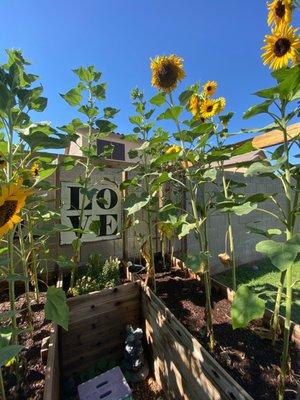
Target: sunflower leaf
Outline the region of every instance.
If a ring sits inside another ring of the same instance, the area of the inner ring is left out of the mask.
[[[167,120],[171,119],[173,120],[177,120],[183,109],[181,106],[175,106],[168,108],[165,112],[161,113],[157,118],[157,120],[161,120],[165,119]]]
[[[255,105],[251,107],[244,113],[243,117],[244,119],[248,119],[256,115],[263,113],[267,113],[270,105],[273,103],[273,100],[267,100],[262,103]]]
[[[232,325],[233,329],[242,328],[247,326],[249,322],[255,319],[260,318],[264,315],[265,307],[265,302],[261,299],[249,289],[246,285],[240,286],[235,294],[232,304],[231,311]]]
[[[69,309],[67,303],[65,292],[61,288],[57,288],[54,286],[49,286],[47,292],[47,298],[45,306],[45,318],[50,320],[56,323],[62,327],[66,330],[68,330],[69,316]]]
[[[150,101],[151,104],[155,105],[160,106],[164,104],[166,100],[165,96],[166,96],[164,92],[161,92],[151,98]]]

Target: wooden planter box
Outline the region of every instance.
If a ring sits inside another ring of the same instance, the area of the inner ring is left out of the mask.
[[[149,361],[156,379],[163,389],[168,399],[181,400],[253,400],[251,396],[221,367],[203,347],[187,330],[149,288],[140,282],[134,282],[112,289],[106,289],[100,292],[73,298],[68,300],[70,308],[70,323],[68,332],[54,326],[51,337],[46,374],[44,400],[60,400],[60,382],[74,373],[82,371],[93,364],[102,357],[109,357],[115,360],[121,360],[123,355],[125,328],[127,324],[139,325],[144,329],[146,340],[149,347],[151,357]]]
[[[68,299],[68,303],[70,310],[70,320],[68,332],[54,325],[51,334],[46,371],[44,395],[44,400],[60,400],[61,380],[69,377],[74,373],[83,371],[102,359],[118,361],[123,358],[126,325],[142,326],[142,319],[140,297],[140,283],[129,283],[112,289],[105,289],[101,291]]]

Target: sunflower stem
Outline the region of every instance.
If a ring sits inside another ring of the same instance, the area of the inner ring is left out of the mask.
[[[31,332],[33,328],[32,308],[31,310],[30,294],[28,270],[28,264],[26,255],[26,251],[25,247],[24,238],[23,232],[21,227],[19,224],[18,231],[19,239],[21,254],[21,258],[23,269],[23,273],[26,279],[25,280],[25,296],[27,305],[28,313],[28,318],[29,328]]]
[[[281,361],[281,369],[279,387],[279,400],[284,399],[285,384],[286,378],[289,371],[288,359],[289,357],[289,344],[290,338],[291,318],[291,314],[293,294],[292,284],[293,274],[293,264],[290,264],[286,270],[286,285],[285,308],[284,334],[283,343],[283,349]],[[287,210],[286,239],[287,241],[291,239],[293,235],[293,228],[294,220],[292,214],[292,184],[289,157],[288,135],[287,132],[285,118],[285,105],[283,102],[282,107],[282,121],[284,140],[284,152],[286,159],[284,170],[284,175],[286,183],[284,187],[285,191],[286,203]]]

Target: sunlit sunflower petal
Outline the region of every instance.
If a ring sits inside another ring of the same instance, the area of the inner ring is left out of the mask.
[[[269,9],[268,18],[268,24],[269,26],[282,24],[288,24],[291,22],[292,18],[292,7],[291,0],[274,0],[270,3],[268,3],[268,11]]]
[[[180,81],[185,77],[185,73],[183,69],[183,59],[173,54],[168,56],[158,56],[151,61],[152,79],[151,81],[153,86],[168,93],[174,90]]]
[[[190,98],[189,103],[189,109],[192,114],[196,119],[200,119],[201,115],[201,111],[200,110],[202,101],[203,101],[198,94],[194,93]]]
[[[35,162],[31,167],[30,170],[32,177],[36,178],[37,177],[39,176],[40,171],[40,167],[39,163]]]
[[[221,98],[216,99],[216,101],[218,105],[217,113],[221,113],[224,109],[226,104],[226,101],[224,97],[219,97]]]
[[[25,204],[26,199],[32,192],[31,190],[21,187],[20,183],[11,183],[1,186],[0,203],[0,238],[13,228],[13,226],[21,221],[21,217],[18,215]]]
[[[291,26],[282,24],[272,30],[272,35],[265,35],[265,44],[261,49],[265,51],[262,55],[264,65],[269,64],[270,68],[275,69],[279,69],[288,66],[289,62],[295,63],[298,59],[297,51],[300,47],[300,38],[297,34],[297,30]]]
[[[171,146],[167,149],[165,153],[168,154],[175,154],[179,153],[182,149],[180,146],[176,145],[173,145]]]
[[[216,92],[217,86],[217,82],[213,81],[207,81],[203,86],[204,95],[207,96],[211,96]]]

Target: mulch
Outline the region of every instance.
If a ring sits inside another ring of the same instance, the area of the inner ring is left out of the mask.
[[[32,304],[33,318],[33,332],[24,332],[20,334],[19,339],[20,344],[24,346],[21,352],[17,371],[15,366],[4,368],[4,377],[7,400],[43,400],[45,373],[45,367],[42,362],[40,354],[42,339],[50,335],[51,322],[45,320],[44,315],[45,294],[41,292],[40,300],[40,304]],[[24,329],[28,326],[27,320],[28,316],[25,310],[18,317],[18,324],[19,328]],[[26,308],[26,303],[23,295],[18,298],[16,305],[17,309],[22,310]],[[0,313],[9,310],[9,303],[2,297],[0,305]]]
[[[275,349],[269,339],[264,338],[266,331],[261,320],[251,323],[247,329],[232,330],[230,314],[231,303],[216,293],[213,293],[213,321],[215,337],[217,344],[212,355],[237,382],[256,400],[275,400],[280,368],[281,342],[277,343]],[[157,295],[192,334],[209,350],[207,338],[205,332],[205,296],[201,282],[195,279],[188,277],[184,271],[173,271],[168,275],[157,277]],[[287,380],[286,400],[296,400],[296,382],[291,373]],[[292,368],[295,361],[296,353],[292,347]]]

